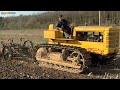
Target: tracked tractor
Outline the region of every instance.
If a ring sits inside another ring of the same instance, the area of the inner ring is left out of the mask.
[[[44,31],[44,38],[48,39],[48,44],[42,44],[38,45],[36,53],[36,59],[40,64],[38,65],[43,66],[50,68],[53,68],[64,71],[76,73],[81,73],[87,70],[88,70],[90,65],[95,65],[104,63],[112,58],[114,58],[119,51],[119,30],[117,27],[101,26],[78,26],[74,27],[74,28],[71,35],[72,35],[72,38],[70,39],[66,39],[63,35],[63,31],[61,30],[57,30],[55,29],[53,24],[49,24],[49,29]]]

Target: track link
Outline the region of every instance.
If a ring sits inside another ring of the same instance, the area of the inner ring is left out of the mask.
[[[88,66],[90,62],[89,58],[90,60],[91,58],[88,52],[83,48],[71,46],[68,46],[56,44],[39,44],[41,45],[37,45],[36,48],[36,53],[38,49],[41,48],[48,48],[46,49],[51,48],[58,49],[62,50],[63,49],[67,50],[71,52],[74,52],[76,50],[80,51],[84,56],[85,60],[85,71],[87,67],[88,69],[87,65]],[[76,68],[68,66],[65,66],[61,64],[60,65],[58,64],[53,63],[49,62],[45,62],[39,59],[39,66],[50,68],[59,69],[57,70],[66,71],[72,73],[82,73],[80,71],[81,65],[80,68]]]
[[[66,71],[72,73],[80,73],[80,71],[81,70],[77,69],[74,68],[61,65],[50,63],[49,62],[45,62],[41,61],[40,63],[39,61],[39,66],[41,67],[45,67],[59,70],[66,72]]]

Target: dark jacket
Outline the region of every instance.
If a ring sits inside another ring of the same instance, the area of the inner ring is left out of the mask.
[[[69,35],[71,33],[70,22],[68,20],[64,19],[60,22],[58,21],[56,25],[56,27],[62,28],[64,32],[68,33]]]

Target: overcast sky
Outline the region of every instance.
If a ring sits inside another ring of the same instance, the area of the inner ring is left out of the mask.
[[[5,17],[14,16],[18,16],[22,14],[23,15],[30,15],[39,13],[43,13],[47,11],[0,11],[0,17]],[[11,14],[3,14],[3,12],[11,12]]]

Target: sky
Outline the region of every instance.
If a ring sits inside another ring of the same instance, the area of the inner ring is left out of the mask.
[[[5,17],[18,16],[22,14],[23,15],[30,15],[34,14],[48,12],[46,11],[0,11],[0,17]]]

